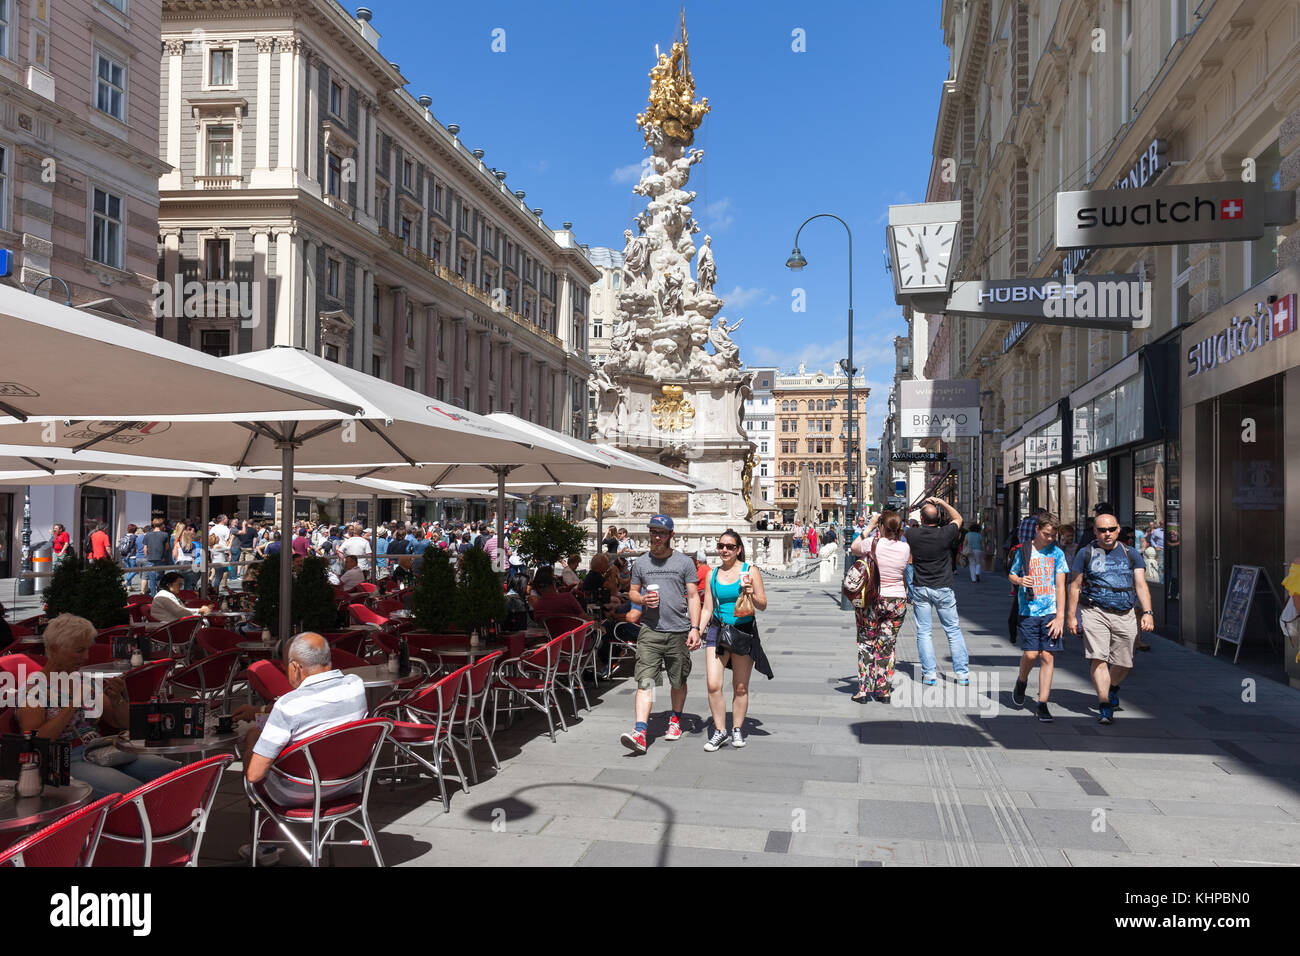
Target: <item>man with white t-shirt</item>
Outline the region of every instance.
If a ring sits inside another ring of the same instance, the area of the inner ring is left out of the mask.
[[[349,528],[348,536],[337,548],[344,557],[351,556],[356,557],[358,566],[362,572],[368,572],[370,567],[371,546],[368,540],[360,533],[360,529],[354,525]]]
[[[213,566],[213,575],[212,584],[214,591],[219,591],[223,581],[229,574],[229,568],[224,563],[229,561],[231,534],[226,514],[222,514],[217,517],[216,522],[209,530],[209,537],[206,543],[210,545],[210,562]]]

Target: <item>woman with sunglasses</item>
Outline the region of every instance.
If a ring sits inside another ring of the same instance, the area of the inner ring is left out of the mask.
[[[755,664],[755,655],[734,653],[718,647],[719,621],[751,635],[757,645],[757,631],[754,613],[737,617],[735,607],[742,592],[749,595],[756,611],[766,610],[767,602],[761,571],[746,563],[744,548],[737,533],[729,528],[719,536],[717,548],[721,563],[709,576],[703,596],[701,620],[709,623],[706,635],[706,675],[709,707],[713,718],[714,731],[704,748],[708,753],[718,750],[727,740],[725,700],[722,686],[725,669],[729,666],[733,672],[733,687],[731,744],[738,749],[746,745],[742,730],[748,707],[748,686]],[[761,654],[761,648],[754,647],[755,652]]]

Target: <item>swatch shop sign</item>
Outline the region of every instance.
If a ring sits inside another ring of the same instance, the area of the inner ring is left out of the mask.
[[[1234,315],[1226,328],[1191,345],[1187,353],[1189,378],[1226,364],[1236,357],[1254,351],[1281,336],[1295,331],[1297,324],[1297,294],[1290,293],[1270,303],[1256,302],[1254,313],[1243,317]]]

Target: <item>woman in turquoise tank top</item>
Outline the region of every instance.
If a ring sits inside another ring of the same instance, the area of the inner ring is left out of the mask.
[[[735,605],[742,592],[749,594],[757,611],[766,610],[767,602],[761,571],[746,563],[743,544],[735,531],[728,529],[719,536],[717,547],[721,564],[708,575],[704,592],[701,620],[708,623],[706,634],[706,673],[709,705],[715,729],[704,749],[713,753],[727,741],[725,700],[722,685],[725,668],[729,663],[733,671],[733,687],[731,744],[738,748],[745,745],[742,729],[748,708],[748,685],[754,666],[754,657],[717,650],[718,620],[751,633],[756,633],[754,614],[736,618]]]

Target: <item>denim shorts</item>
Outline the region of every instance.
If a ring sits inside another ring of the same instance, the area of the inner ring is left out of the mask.
[[[1020,618],[1018,630],[1020,646],[1023,651],[1036,651],[1059,652],[1063,645],[1063,637],[1051,638],[1048,632],[1048,626],[1054,619],[1053,614],[1044,616],[1026,616]]]

